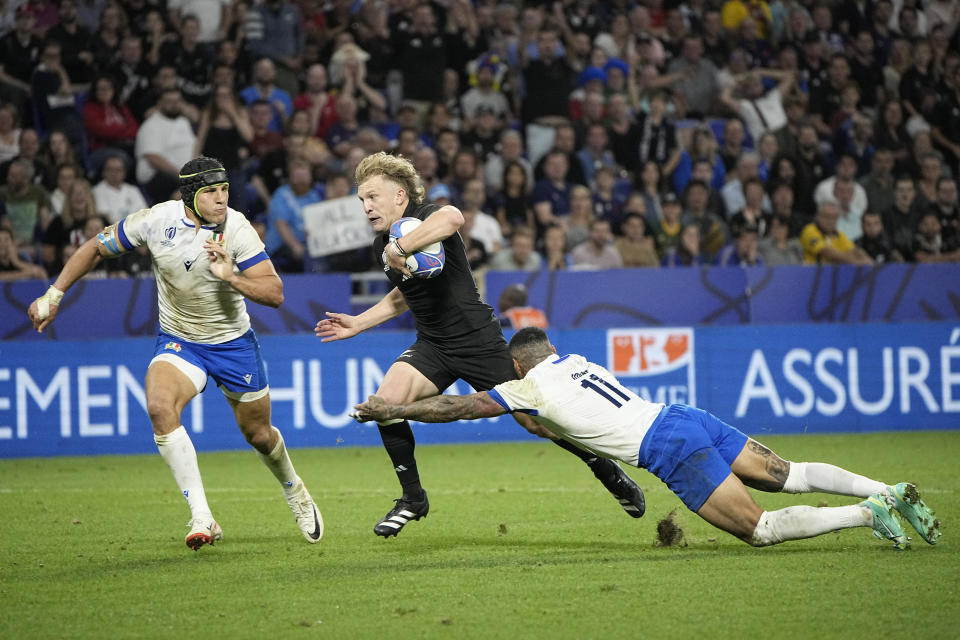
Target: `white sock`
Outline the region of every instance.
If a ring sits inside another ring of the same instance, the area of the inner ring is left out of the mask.
[[[288,454],[282,435],[276,427],[271,426],[271,428],[277,435],[277,443],[273,449],[269,454],[256,453],[281,484],[285,496],[292,492],[297,480],[297,475]]]
[[[876,493],[882,493],[887,488],[885,484],[845,470],[841,468],[830,464],[811,462],[790,462],[790,469],[782,490],[786,493],[795,493],[818,492],[845,495],[866,498]]]
[[[181,425],[169,434],[159,436],[155,434],[154,438],[161,456],[168,465],[181,492],[187,501],[193,517],[213,517],[206,499],[194,446],[185,428]]]
[[[765,511],[762,515],[753,534],[753,542],[759,545],[772,545],[788,540],[808,538],[841,529],[862,526],[873,526],[873,515],[870,509],[857,505],[837,507],[816,507],[800,505],[769,512]]]

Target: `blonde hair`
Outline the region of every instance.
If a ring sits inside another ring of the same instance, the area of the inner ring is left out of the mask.
[[[395,183],[405,190],[410,201],[419,204],[423,202],[425,191],[421,179],[412,163],[401,155],[394,156],[383,152],[379,152],[366,157],[360,161],[355,171],[355,178],[358,186],[373,177],[381,176]]]
[[[87,219],[97,214],[96,206],[90,183],[82,178],[77,178],[71,186],[64,200],[61,216],[65,227],[69,229],[73,225],[75,221],[71,203],[72,192],[78,188],[82,188],[86,190],[86,201]]]

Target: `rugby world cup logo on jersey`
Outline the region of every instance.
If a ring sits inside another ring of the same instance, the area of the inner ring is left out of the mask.
[[[696,404],[695,383],[694,333],[692,328],[659,328],[611,329],[607,331],[607,367],[622,383],[642,397],[655,402]]]
[[[164,238],[161,242],[161,246],[165,246],[169,247],[174,245],[173,241],[175,237],[177,228],[175,226],[171,226],[164,229]]]

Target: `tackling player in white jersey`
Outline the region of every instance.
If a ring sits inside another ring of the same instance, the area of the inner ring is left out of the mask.
[[[257,336],[251,328],[244,298],[275,308],[283,302],[283,285],[254,230],[242,213],[227,207],[229,187],[226,171],[218,160],[200,156],[186,163],[179,173],[181,200],[168,201],[133,213],[85,243],[73,255],[48,291],[29,306],[28,315],[39,333],[55,319],[63,293],[104,258],[113,258],[142,245],[151,251],[158,292],[160,329],[153,358],[148,368],[145,385],[147,407],[159,452],[167,463],[192,512],[185,544],[194,550],[222,539],[223,534],[207,503],[194,446],[179,417],[187,403],[206,386],[208,376],[214,379],[228,400],[243,436],[278,480],[304,538],[312,544],[321,540],[324,522],[304,484],[293,468],[280,431],[270,424],[269,386]]]
[[[899,550],[910,544],[896,513],[906,518],[926,542],[935,544],[940,535],[939,523],[911,483],[889,486],[829,464],[785,461],[761,444],[707,412],[681,404],[665,405],[646,401],[621,385],[610,372],[578,355],[559,356],[543,330],[531,327],[519,330],[510,341],[511,354],[519,379],[498,384],[491,390],[464,396],[438,396],[404,405],[388,404],[375,395],[355,408],[358,421],[405,418],[429,423],[491,417],[514,411],[527,413],[551,432],[599,455],[645,468],[662,480],[690,509],[715,526],[756,547],[857,526],[872,527],[876,537],[891,539]],[[866,498],[858,504],[839,507],[796,506],[765,512],[753,499],[745,486],[765,491],[793,493],[816,491]]]

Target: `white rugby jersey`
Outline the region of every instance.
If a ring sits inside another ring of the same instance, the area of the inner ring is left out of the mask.
[[[204,225],[198,230],[187,217],[182,200],[172,200],[130,214],[119,223],[117,234],[120,242],[127,251],[143,244],[150,249],[157,284],[160,326],[166,332],[190,342],[218,344],[237,338],[248,331],[250,324],[243,295],[211,273],[207,254],[202,245],[214,235],[214,225]],[[268,258],[259,236],[241,212],[228,208],[222,241],[227,252],[235,262],[234,270],[243,271]]]
[[[555,433],[602,457],[618,459],[638,467],[638,453],[644,437],[665,404],[646,401],[621,385],[610,372],[579,355],[571,354],[562,357],[551,356],[530,370],[523,379],[507,381],[494,387],[488,393],[507,410],[528,413]]]

